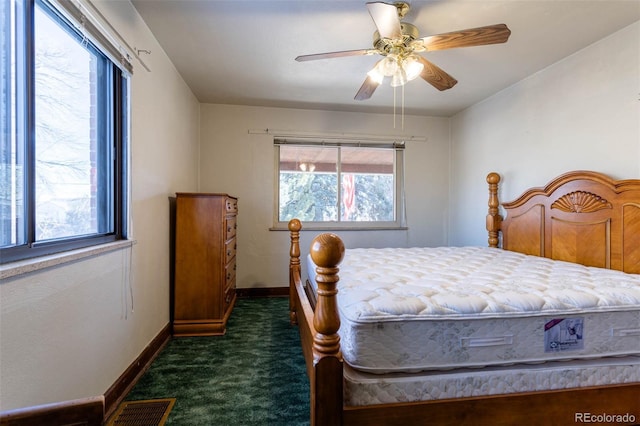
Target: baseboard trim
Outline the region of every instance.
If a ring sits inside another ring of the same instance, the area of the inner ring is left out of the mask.
[[[168,323],[147,346],[143,351],[116,381],[104,394],[105,407],[105,413],[104,420],[106,421],[115,411],[119,405],[165,346],[169,341],[171,337],[171,327]]]
[[[0,425],[5,426],[31,426],[54,425],[74,425],[97,426],[103,425],[104,413],[104,398],[101,394],[100,396],[79,399],[23,408],[0,412]]]
[[[289,287],[260,287],[258,288],[237,288],[236,293],[237,297],[242,298],[274,297],[285,297],[289,295]]]

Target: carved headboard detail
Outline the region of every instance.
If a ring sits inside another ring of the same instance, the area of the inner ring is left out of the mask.
[[[611,209],[612,207],[611,203],[599,196],[595,194],[583,191],[575,191],[559,198],[551,204],[551,209],[555,208],[565,212],[588,213],[607,208]]]
[[[621,270],[631,273],[640,273],[640,180],[614,180],[603,174],[587,171],[568,172],[555,179],[543,188],[532,188],[514,201],[501,204],[507,214],[505,218],[498,216],[487,220],[491,246],[492,225],[502,232],[502,245],[504,249],[592,266]],[[494,172],[487,177],[488,184],[496,186],[500,178]]]

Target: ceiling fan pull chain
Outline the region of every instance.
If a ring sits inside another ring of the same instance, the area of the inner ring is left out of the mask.
[[[393,127],[395,130],[396,126],[396,87],[394,87],[393,90]]]
[[[401,116],[401,130],[405,131],[404,130],[404,111],[405,101],[404,103],[405,97],[405,87],[403,84],[402,89],[402,97]]]

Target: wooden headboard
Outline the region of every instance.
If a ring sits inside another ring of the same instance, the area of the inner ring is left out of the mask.
[[[501,232],[502,248],[522,253],[599,267],[620,270],[630,273],[640,274],[640,180],[614,180],[600,173],[588,171],[575,171],[561,175],[542,188],[532,188],[513,201],[501,204],[506,213],[505,219],[499,214],[498,187],[500,176],[496,173],[491,173],[486,177],[489,188],[489,213],[487,217],[487,229],[489,233],[489,246],[499,247]]]

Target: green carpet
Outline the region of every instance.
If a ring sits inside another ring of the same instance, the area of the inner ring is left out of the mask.
[[[160,398],[177,398],[166,424],[191,426],[202,425],[210,426],[261,425],[279,425],[288,426],[309,424],[309,384],[302,355],[297,327],[289,325],[288,298],[261,298],[257,299],[239,299],[228,323],[226,335],[213,337],[184,337],[172,339],[155,360],[150,368],[127,396],[125,400],[138,400]]]

